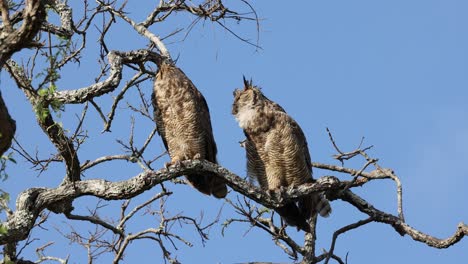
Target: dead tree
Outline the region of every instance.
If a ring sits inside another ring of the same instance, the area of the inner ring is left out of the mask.
[[[1,206],[6,215],[1,224],[0,243],[4,249],[4,263],[33,263],[22,258],[21,252],[36,239],[30,233],[48,222],[52,214],[68,219],[68,229],[56,228],[67,240],[84,247],[90,264],[105,254],[112,255],[113,263],[124,261],[126,251],[133,241],[145,239],[158,245],[165,262],[180,263],[171,250],[179,245],[194,246],[190,239],[179,234],[178,224],[188,228],[204,243],[209,239],[209,228],[220,223],[219,217],[205,223],[201,218],[172,212],[167,205],[174,193],[171,189],[175,184],[186,184],[179,176],[195,172],[207,172],[225,180],[233,192],[226,201],[238,213],[239,217],[230,217],[223,223],[223,229],[237,222],[262,230],[271,236],[275,244],[294,260],[310,263],[328,262],[332,259],[340,264],[346,262],[334,253],[336,241],[341,234],[372,222],[378,222],[391,226],[397,233],[436,248],[445,248],[455,244],[468,234],[468,226],[462,223],[448,239],[438,239],[415,229],[405,222],[402,197],[402,185],[396,174],[390,169],[381,167],[376,159],[367,154],[368,148],[359,147],[351,152],[341,152],[330,133],[330,139],[338,154],[334,157],[341,162],[360,156],[366,160],[360,169],[313,162],[315,168],[348,174],[350,179],[341,180],[334,176],[323,176],[315,182],[272,194],[264,192],[222,166],[199,160],[187,161],[165,169],[158,160],[162,156],[150,152],[147,147],[158,139],[155,128],[150,129],[142,143],[137,145],[135,123],[129,125],[130,135],[127,141],[117,140],[117,145],[124,149],[123,153],[115,154],[110,153],[93,159],[81,151],[89,137],[87,116],[92,109],[103,120],[103,135],[113,136],[112,128],[116,116],[123,111],[119,106],[127,93],[134,91],[139,95],[140,105],[126,104],[130,112],[153,122],[147,93],[140,86],[154,77],[155,69],[164,58],[174,60],[165,44],[170,37],[187,35],[199,21],[208,21],[222,28],[244,43],[258,48],[258,44],[238,35],[232,27],[239,23],[252,21],[257,27],[259,18],[249,2],[241,0],[243,10],[230,9],[222,0],[210,0],[198,3],[182,0],[161,1],[148,10],[147,16],[138,22],[126,10],[127,2],[109,1],[83,2],[81,7],[70,7],[65,0],[27,0],[18,2],[1,0],[0,69],[5,70],[26,98],[35,114],[37,123],[55,150],[44,158],[43,152],[33,153],[30,147],[22,144],[20,138],[14,140],[15,122],[10,115],[14,115],[15,108],[0,96],[0,154],[4,154],[11,147],[15,155],[28,162],[40,174],[47,174],[51,166],[63,164],[62,182],[54,187],[32,187],[21,192],[16,199],[15,208],[11,208],[2,195]],[[287,230],[267,208],[273,209],[314,192],[325,192],[329,200],[341,200],[368,216],[335,231],[329,250],[317,255],[315,229],[305,235],[304,241],[296,241],[288,235]],[[73,89],[58,87],[61,72],[66,66],[80,64],[87,48],[97,42],[99,47],[98,62],[102,69],[93,76],[91,85]],[[353,188],[365,186],[368,182],[385,179],[393,180],[397,187],[398,214],[394,215],[380,210],[353,192]],[[130,50],[115,50],[108,35],[116,24],[125,24],[147,40],[148,45]],[[117,161],[127,161],[141,171],[119,182],[108,176],[93,175],[92,169]],[[163,38],[155,34],[154,25],[164,25],[168,19],[180,12],[194,19],[184,28],[173,29]],[[38,263],[49,260],[64,263],[74,256],[60,257],[48,256],[45,252],[47,248],[55,246],[54,242],[47,242],[36,249]],[[152,218],[154,226],[134,232],[128,228],[129,224],[143,214]],[[118,217],[104,218],[101,211],[111,201],[121,201]],[[79,106],[80,114],[65,126],[59,120],[71,105]],[[78,207],[77,199],[84,196],[100,198],[95,205],[86,209]],[[79,222],[85,222],[95,227],[92,231],[83,232],[74,226]],[[156,192],[152,196],[135,204],[130,202],[149,190]],[[23,54],[22,60],[12,59],[14,53]],[[105,98],[113,102],[107,105],[98,101]],[[52,14],[58,15],[57,21],[51,19]],[[5,166],[14,166],[8,162],[5,155]],[[79,14],[78,18],[72,15],[72,11]]]

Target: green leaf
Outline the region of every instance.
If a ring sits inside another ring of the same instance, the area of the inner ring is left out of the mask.
[[[49,87],[49,94],[50,94],[54,93],[57,89],[56,85],[55,84],[51,84]]]
[[[4,200],[8,202],[10,201],[10,195],[7,193],[4,193],[0,194],[0,199]]]
[[[8,231],[7,227],[3,226],[5,225],[0,225],[0,234],[6,234]]]
[[[46,89],[40,89],[38,92],[39,96],[44,97],[48,94],[48,90]]]

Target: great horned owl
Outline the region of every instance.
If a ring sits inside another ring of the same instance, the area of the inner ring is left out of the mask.
[[[216,163],[217,146],[214,140],[208,107],[204,97],[182,70],[169,62],[163,62],[159,67],[155,80],[152,98],[155,120],[157,124],[157,129],[171,158],[171,164],[175,164],[181,161],[189,159],[203,159]],[[227,188],[223,180],[209,174],[190,174],[185,176],[191,185],[201,192],[208,195],[212,195],[217,198],[222,198],[226,196],[227,192]]]
[[[306,183],[313,182],[311,160],[305,135],[295,120],[289,116],[281,106],[265,97],[261,91],[244,78],[244,90],[234,90],[234,100],[232,112],[247,138],[244,145],[247,157],[247,173],[252,180],[257,180],[262,189],[270,191],[278,190],[282,187],[296,186]],[[298,203],[290,203],[276,210],[288,224],[309,232],[310,228],[307,220],[317,212],[326,217],[330,214],[331,208],[328,201],[320,194],[315,194],[298,199]]]
[[[0,156],[9,149],[16,130],[16,123],[11,117],[9,114],[8,110],[3,100],[1,92],[0,93],[0,147]]]

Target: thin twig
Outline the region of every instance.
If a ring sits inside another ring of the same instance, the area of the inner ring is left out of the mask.
[[[336,242],[338,236],[350,230],[355,229],[357,228],[373,221],[373,218],[371,217],[368,218],[364,220],[361,220],[357,222],[346,226],[341,228],[334,232],[331,245],[329,250],[327,253],[328,256],[327,257],[325,261],[325,264],[329,264],[328,263],[330,259],[333,255]]]

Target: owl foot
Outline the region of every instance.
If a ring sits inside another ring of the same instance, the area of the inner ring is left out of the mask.
[[[172,157],[171,162],[164,163],[166,164],[164,165],[167,170],[170,166],[181,167],[181,161],[179,157],[177,156],[173,158]]]
[[[269,196],[273,198],[274,196],[275,198],[275,191],[270,189],[266,191]]]
[[[282,192],[280,188],[276,189],[269,189],[267,192],[270,197],[275,199],[279,199],[277,198],[280,197]]]
[[[200,153],[196,153],[193,157],[193,160],[197,160],[201,159],[201,154]]]

